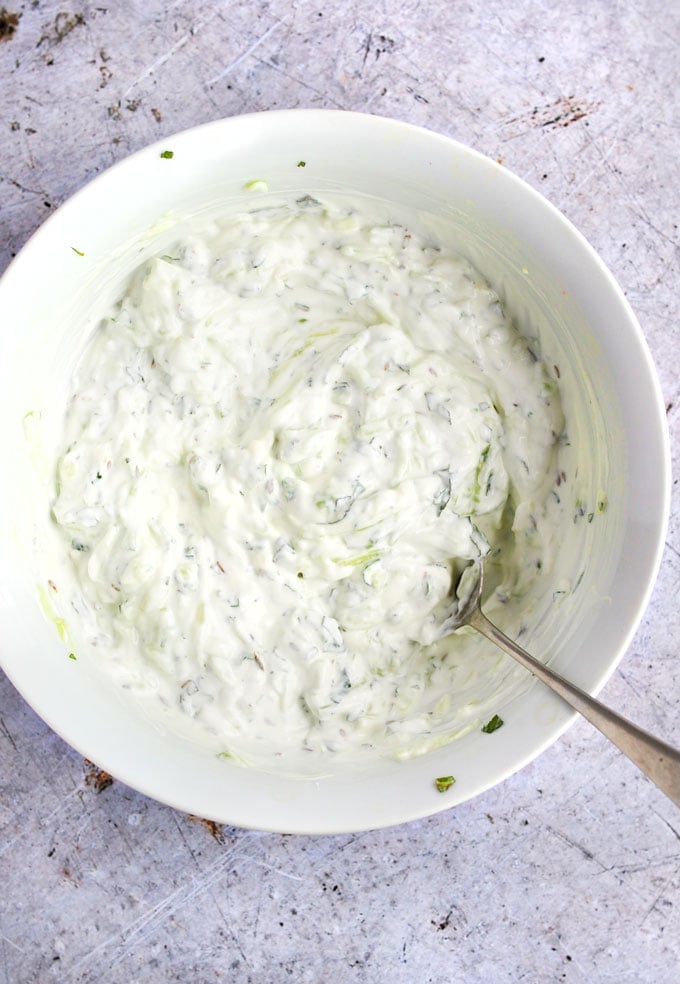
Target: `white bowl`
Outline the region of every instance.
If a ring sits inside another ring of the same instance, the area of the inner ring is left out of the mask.
[[[476,731],[423,757],[401,762],[378,760],[317,778],[294,778],[237,767],[174,735],[164,734],[112,691],[106,677],[65,658],[64,644],[41,612],[38,596],[40,525],[47,513],[49,472],[36,449],[36,433],[48,449],[55,444],[69,371],[105,302],[114,298],[125,277],[143,257],[161,248],[176,219],[220,202],[244,203],[246,183],[261,178],[273,193],[353,191],[446,219],[452,244],[471,259],[502,296],[525,330],[536,333],[570,380],[566,412],[574,424],[574,453],[596,493],[606,487],[607,511],[574,533],[567,528],[556,575],[574,584],[580,562],[584,573],[578,592],[530,637],[533,649],[589,692],[598,691],[621,658],[644,611],[658,568],[669,506],[669,452],[664,409],[652,362],[638,324],[614,279],[586,241],[553,206],[502,166],[447,138],[389,119],[341,112],[294,110],[232,118],[192,129],[141,151],[102,174],[57,211],[22,250],[0,282],[0,306],[4,326],[0,400],[5,466],[0,502],[0,642],[2,667],[35,711],[72,746],[133,788],[184,811],[236,825],[287,832],[326,833],[376,828],[433,814],[479,794],[534,759],[563,732],[575,716],[540,685],[531,686],[501,709],[506,727],[491,737]],[[454,773],[458,782],[443,795],[436,790],[433,778]]]

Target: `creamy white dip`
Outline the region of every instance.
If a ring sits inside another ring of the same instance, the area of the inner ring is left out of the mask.
[[[453,738],[495,710],[517,677],[490,645],[465,632],[432,646],[454,580],[466,560],[484,554],[492,594],[486,610],[508,612],[502,625],[520,627],[520,602],[553,562],[559,518],[560,446],[564,423],[557,383],[533,344],[514,327],[493,290],[467,262],[431,239],[335,198],[322,204],[308,198],[198,225],[167,253],[143,264],[92,338],[77,368],[69,401],[52,514],[63,540],[63,563],[56,572],[59,614],[66,619],[78,657],[87,653],[172,727],[236,760],[260,763],[306,751],[414,755]]]

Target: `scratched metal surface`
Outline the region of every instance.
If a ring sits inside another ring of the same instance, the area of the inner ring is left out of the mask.
[[[680,935],[680,813],[586,724],[578,724],[541,759],[495,790],[438,818],[361,836],[296,838],[218,827],[164,808],[98,773],[51,733],[2,677],[0,694],[0,980],[7,982],[253,981],[356,982],[596,982],[676,984]],[[302,0],[26,2],[0,8],[0,270],[55,207],[95,174],[151,140],[197,123],[246,111],[298,106],[339,107],[391,115],[453,135],[503,162],[551,198],[594,243],[627,292],[655,354],[668,408],[677,474],[679,402],[678,282],[678,5],[661,0],[584,0],[466,3],[455,0],[323,4]],[[676,483],[667,548],[651,606],[624,662],[604,692],[607,700],[651,729],[679,742],[680,516]]]

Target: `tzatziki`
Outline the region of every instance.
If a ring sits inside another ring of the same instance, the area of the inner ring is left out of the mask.
[[[560,451],[564,422],[557,382],[534,343],[518,331],[493,290],[470,264],[430,237],[338,198],[305,198],[198,223],[164,254],[143,263],[88,344],[72,381],[52,512],[63,546],[55,596],[75,651],[108,671],[170,727],[238,761],[263,764],[310,754],[407,756],[424,752],[483,722],[517,681],[516,671],[487,643],[467,631],[432,645],[454,582],[467,559],[486,555],[489,614],[505,609],[504,628],[521,627],[521,601],[554,561],[559,515]]]

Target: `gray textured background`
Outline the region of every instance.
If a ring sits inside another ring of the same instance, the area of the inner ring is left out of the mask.
[[[680,931],[680,812],[585,723],[579,723],[537,762],[483,797],[429,820],[375,833],[318,838],[269,835],[209,824],[158,805],[100,774],[48,730],[3,677],[0,681],[0,980],[7,982],[346,982],[610,982],[618,984],[677,984]],[[279,107],[336,107],[389,115],[449,134],[501,161],[544,193],[580,228],[610,266],[636,310],[657,363],[668,409],[677,475],[679,400],[678,285],[679,5],[668,0],[582,0],[464,3],[459,0],[347,2],[334,6],[300,0],[44,2],[9,2],[0,11],[0,270],[53,209],[104,168],[156,138],[210,119]],[[679,500],[675,484],[668,542],[652,603],[626,658],[602,696],[650,729],[680,743],[678,646],[680,567]]]

